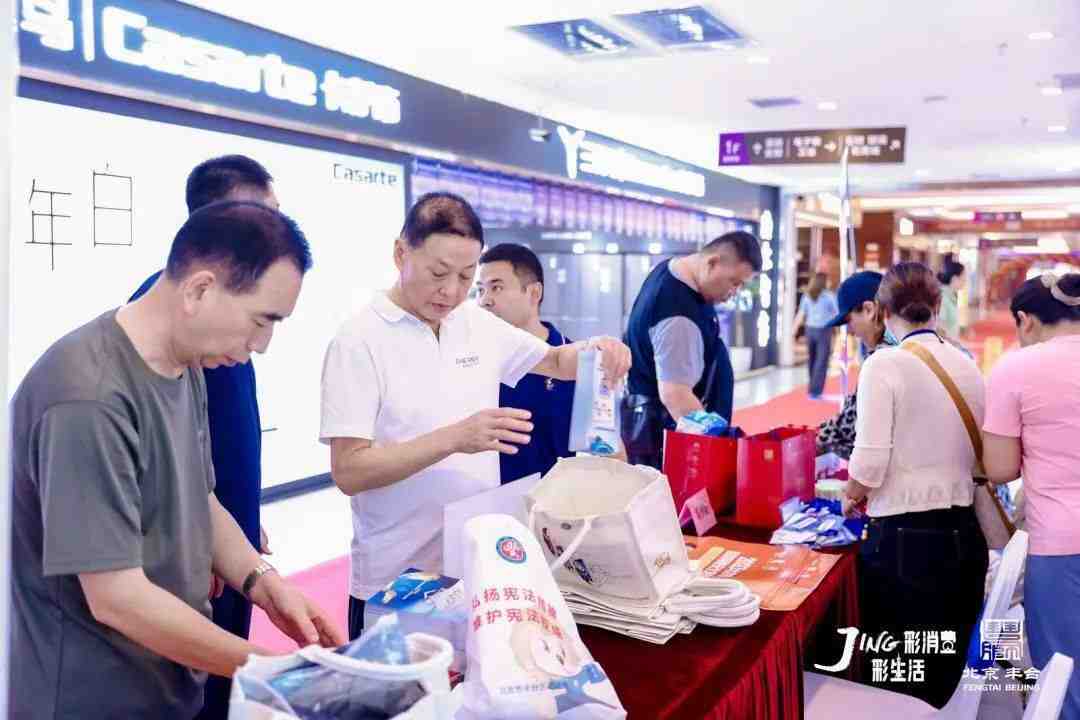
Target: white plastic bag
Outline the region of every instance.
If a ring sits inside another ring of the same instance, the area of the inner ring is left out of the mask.
[[[408,655],[407,664],[388,664],[352,658],[318,646],[309,646],[287,656],[252,656],[236,673],[232,684],[229,720],[290,720],[301,716],[292,711],[284,697],[274,689],[271,682],[282,674],[312,665],[327,669],[341,676],[340,688],[348,691],[350,678],[365,678],[385,687],[393,683],[418,683],[426,694],[406,711],[396,715],[393,720],[439,720],[453,716],[460,698],[450,694],[448,670],[453,656],[453,647],[444,639],[420,633],[404,636]],[[397,621],[393,616],[383,617],[369,632],[377,632],[382,624]]]
[[[590,348],[580,352],[572,407],[570,437],[568,446],[571,451],[588,453],[601,456],[615,454],[621,445],[620,432],[620,394],[617,388],[611,387],[604,379],[601,364],[602,352],[596,349]]]
[[[682,534],[667,478],[654,469],[605,458],[581,457],[560,459],[556,465],[526,497],[531,529],[542,542],[549,563],[559,563],[554,572],[560,586],[586,596],[598,594],[603,599],[617,599],[623,606],[654,612],[663,600],[689,583],[691,573]]]
[[[468,665],[459,720],[531,720],[540,719],[621,720],[627,716],[609,679],[582,643],[573,618],[553,578],[538,542],[524,525],[508,515],[482,515],[465,523],[466,589],[472,611],[467,647]]]

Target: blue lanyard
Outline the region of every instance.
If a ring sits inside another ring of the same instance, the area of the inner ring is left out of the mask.
[[[909,339],[917,335],[924,334],[930,334],[935,336],[940,342],[944,343],[944,340],[938,335],[936,331],[928,328],[924,328],[912,332],[905,336],[901,341],[901,343],[905,342]]]

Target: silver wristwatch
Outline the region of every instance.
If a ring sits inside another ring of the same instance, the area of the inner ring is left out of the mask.
[[[263,561],[248,574],[243,583],[242,590],[243,595],[250,600],[251,598],[251,592],[258,581],[263,575],[269,572],[276,572],[276,569],[266,561]]]

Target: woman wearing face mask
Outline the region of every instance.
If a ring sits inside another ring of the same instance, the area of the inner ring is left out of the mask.
[[[1030,536],[1024,588],[1024,604],[1031,657],[1036,667],[1044,667],[1054,651],[1080,658],[1080,500],[1080,283],[1080,272],[1058,278],[1050,274],[1028,280],[1014,296],[1011,306],[1022,348],[1001,357],[988,379],[986,419],[983,426],[984,466],[992,482],[1005,483],[1017,478],[1023,469],[1026,504],[1026,528]],[[1073,673],[1061,718],[1080,719],[1080,673]]]
[[[432,573],[442,572],[443,506],[500,486],[498,453],[517,453],[517,446],[530,442],[533,427],[529,411],[499,407],[499,383],[514,387],[528,372],[563,380],[575,380],[579,351],[590,345],[601,351],[604,375],[610,383],[621,383],[630,365],[630,352],[619,340],[604,338],[553,346],[470,302],[466,302],[483,248],[483,229],[476,213],[464,199],[446,192],[422,196],[409,211],[392,253],[400,275],[392,290],[376,293],[371,305],[347,320],[329,346],[323,367],[321,441],[330,446],[331,474],[336,485],[351,498],[354,528],[349,609],[349,636],[355,639],[362,631],[364,600],[387,586],[406,568]]]
[[[849,332],[859,339],[868,356],[879,348],[894,345],[895,341],[886,329],[882,312],[875,299],[882,277],[879,272],[864,271],[851,275],[838,288],[838,314],[827,323],[827,327],[835,328],[846,324]],[[845,459],[850,457],[854,447],[857,411],[856,406],[856,394],[846,396],[843,407],[839,414],[821,425],[817,437],[818,454],[832,452]]]
[[[837,312],[837,296],[827,288],[828,276],[824,273],[816,273],[801,300],[794,324],[796,335],[805,322],[808,348],[809,394],[812,399],[819,399],[824,389],[830,360],[834,327],[827,323]]]
[[[936,364],[955,386],[978,424],[984,415],[984,382],[974,361],[934,332],[942,291],[930,268],[918,263],[900,263],[884,276],[876,296],[887,328],[900,340],[900,348],[872,355],[861,369],[857,398],[856,438],[843,505],[845,514],[857,513],[862,506],[870,517],[865,540],[860,547],[861,631],[876,637],[885,630],[901,642],[893,658],[904,650],[904,632],[930,631],[955,639],[953,654],[926,654],[923,678],[910,677],[907,683],[889,683],[886,687],[914,695],[940,708],[945,704],[961,678],[967,646],[981,607],[989,553],[973,508],[975,453],[971,438],[954,401],[930,365]]]

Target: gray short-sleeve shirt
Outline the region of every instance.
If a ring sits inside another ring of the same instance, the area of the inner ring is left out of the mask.
[[[11,710],[13,718],[191,718],[200,710],[205,675],[168,661],[96,621],[89,611],[77,574],[142,567],[150,580],[208,617],[212,538],[208,496],[214,485],[203,373],[194,367],[178,378],[166,378],[150,370],[110,311],[58,341],[33,365],[12,400],[13,558],[13,634],[11,674]]]

